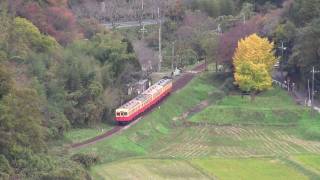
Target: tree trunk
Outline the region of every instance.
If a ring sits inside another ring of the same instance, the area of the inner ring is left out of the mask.
[[[252,102],[255,101],[256,95],[256,91],[252,91],[250,95],[251,95],[251,100]]]

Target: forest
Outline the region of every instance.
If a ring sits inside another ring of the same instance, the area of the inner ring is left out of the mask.
[[[126,85],[145,77],[131,40],[118,31],[107,29],[101,24],[105,21],[113,21],[134,17],[128,11],[126,15],[120,14],[126,10],[114,12],[112,7],[131,5],[138,8],[139,1],[124,1],[118,4],[113,1],[107,1],[106,8],[100,12],[97,6],[102,0],[9,0],[0,2],[0,179],[91,179],[88,170],[91,165],[99,161],[99,156],[77,154],[72,156],[57,147],[67,131],[74,128],[89,127],[104,123],[113,123],[113,111],[123,102],[130,98],[126,93]],[[281,68],[287,72],[286,76],[292,78],[301,88],[305,88],[308,80],[310,80],[312,67],[320,70],[320,0],[314,0],[182,0],[172,0],[156,6],[168,7],[163,13],[167,20],[163,26],[164,53],[171,54],[171,42],[175,41],[177,66],[191,65],[205,58],[219,66],[223,66],[225,71],[233,71],[233,55],[239,40],[255,32],[274,41],[279,48],[283,42],[286,49],[280,59]],[[158,33],[149,33],[145,39],[149,47],[155,49]],[[172,58],[167,55],[164,59],[166,66],[170,68]],[[154,17],[154,8],[150,8],[146,16]],[[316,89],[320,90],[320,82],[316,80]],[[139,18],[139,11],[131,11]],[[281,50],[277,47],[276,53],[280,56]],[[320,76],[316,76],[319,81]]]

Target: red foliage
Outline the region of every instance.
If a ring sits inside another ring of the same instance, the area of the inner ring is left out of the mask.
[[[47,10],[47,20],[53,25],[56,30],[69,30],[75,27],[76,23],[76,21],[74,15],[73,16],[72,12],[65,8],[61,7],[49,7]]]
[[[23,2],[20,0],[12,0],[11,6],[17,13],[17,15],[24,17],[31,21],[34,25],[38,27],[41,32],[53,36],[60,44],[65,45],[71,42],[79,36],[79,34],[76,19],[74,15],[71,10],[67,8],[67,0],[48,0],[48,5],[44,7],[40,6],[37,2]]]
[[[32,21],[32,23],[36,25],[40,30],[45,32],[45,29],[46,31],[48,25],[47,23],[45,14],[43,13],[43,9],[35,2],[29,2],[31,3],[27,3],[21,11],[20,9],[20,14],[31,21]]]
[[[169,13],[171,15],[169,15],[171,19],[176,20],[181,20],[183,19],[184,11],[183,6],[181,0],[176,0],[173,6],[170,8]]]
[[[235,27],[231,28],[228,32],[222,34],[219,40],[218,52],[219,58],[219,62],[223,64],[232,65],[232,59],[239,40],[248,36],[254,33],[259,33],[262,27],[263,19],[261,16],[257,16],[253,18],[252,18],[244,24],[242,23],[238,23]]]

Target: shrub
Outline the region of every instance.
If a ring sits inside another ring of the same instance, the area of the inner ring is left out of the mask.
[[[81,164],[86,168],[90,168],[91,166],[96,164],[100,161],[100,157],[95,154],[84,154],[78,153],[80,154],[74,154],[71,158],[72,160],[77,162]]]
[[[13,171],[10,165],[8,160],[6,159],[4,155],[0,155],[0,179],[9,179],[10,175],[10,173],[11,175]]]

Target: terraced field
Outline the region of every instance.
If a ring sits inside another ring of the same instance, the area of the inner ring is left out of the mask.
[[[306,180],[310,178],[301,171],[281,160],[276,158],[227,158],[210,157],[204,158],[183,160],[179,159],[128,159],[124,161],[98,166],[92,169],[92,173],[96,179],[109,179],[118,180],[128,179],[133,180],[150,179],[154,180],[163,179],[181,180],[185,179],[190,180],[205,180],[210,179],[233,180],[256,180],[254,179],[265,180],[273,179],[282,180]]]
[[[203,172],[205,172],[214,178],[224,180],[268,180],[272,179],[281,180],[306,180],[310,178],[305,175],[300,171],[281,160],[276,158],[207,158],[205,159],[197,159],[191,160],[192,164],[199,167]]]
[[[164,139],[160,142],[164,147],[158,151],[154,151],[154,156],[164,157],[195,158],[211,156],[228,157],[250,157],[273,156],[278,156],[280,155],[287,156],[295,154],[314,153],[320,154],[320,142],[304,140],[282,128],[268,127],[255,127],[233,126],[198,125],[200,126],[185,127],[181,127],[169,138]],[[174,142],[172,143],[165,143],[167,142]]]
[[[95,167],[92,171],[96,179],[99,179],[99,176],[102,179],[126,179],[130,180],[153,179],[184,179],[195,180],[197,179],[202,180],[211,179],[206,174],[195,168],[190,164],[186,161],[179,160],[161,159],[135,159],[133,160],[129,160],[111,164],[109,165],[104,165]]]
[[[101,158],[103,164],[94,167],[91,172],[95,179],[232,179],[281,179],[320,179],[318,172],[320,152],[320,142],[317,134],[319,126],[318,117],[310,118],[307,110],[296,105],[292,99],[286,93],[278,88],[258,96],[255,103],[238,95],[224,96],[219,87],[219,83],[211,81],[212,76],[204,75],[193,81],[183,89],[170,96],[162,105],[129,129],[106,140],[84,148],[78,149],[72,153],[97,153]]]

